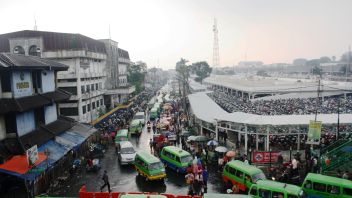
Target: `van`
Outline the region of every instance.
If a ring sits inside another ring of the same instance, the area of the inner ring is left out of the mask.
[[[308,197],[317,197],[326,198],[330,197],[333,198],[337,197],[342,198],[352,198],[352,181],[340,178],[313,173],[309,173],[306,177],[302,185],[302,190],[306,193]]]
[[[182,173],[182,174],[186,173],[187,167],[192,164],[193,158],[191,154],[186,151],[174,146],[167,146],[162,149],[160,156],[161,161],[168,167],[178,173]]]
[[[145,124],[145,113],[143,112],[137,112],[134,117],[133,119],[135,120],[139,120],[142,124],[143,127]]]
[[[134,162],[135,169],[136,169],[139,175],[141,175],[146,178],[147,181],[158,180],[162,180],[167,177],[166,176],[165,169],[163,163],[158,158],[151,154],[145,151],[141,151],[136,154]]]
[[[250,195],[254,198],[268,197],[277,198],[304,198],[306,197],[304,192],[303,191],[299,186],[283,183],[270,180],[260,180],[255,183],[257,184],[252,184],[252,185],[249,191],[249,195]]]
[[[141,134],[143,128],[142,124],[140,120],[133,119],[130,124],[129,129],[130,134]]]
[[[153,107],[150,112],[150,120],[155,120],[158,116],[158,112],[157,108]]]
[[[117,146],[118,158],[119,163],[122,165],[126,164],[130,164],[133,163],[135,158],[136,152],[131,142],[127,141],[120,141]]]
[[[254,166],[250,165],[238,160],[234,160],[229,162],[225,165],[223,172],[223,180],[228,187],[230,188],[234,185],[238,185],[238,187],[241,191],[246,192],[250,188],[252,184],[257,182],[258,181],[266,178],[262,170]]]
[[[121,141],[128,141],[129,139],[129,134],[127,129],[122,129],[118,131],[115,137],[115,142],[116,144],[120,142]]]

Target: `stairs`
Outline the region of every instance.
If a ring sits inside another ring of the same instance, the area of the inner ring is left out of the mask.
[[[336,142],[323,150],[322,151],[320,161],[322,173],[332,173],[337,171],[338,169],[342,171],[347,170],[352,170],[352,142],[351,138],[346,140],[340,140]],[[326,159],[330,159],[330,163],[326,165]]]

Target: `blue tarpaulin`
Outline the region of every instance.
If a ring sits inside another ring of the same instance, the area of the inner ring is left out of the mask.
[[[71,149],[63,145],[58,143],[58,142],[51,140],[46,143],[38,148],[38,151],[41,152],[49,151],[49,155],[47,160],[48,160],[49,165],[53,164],[54,163],[64,156],[64,155]]]
[[[79,134],[74,132],[68,132],[68,131],[59,135],[57,139],[56,137],[57,142],[58,142],[71,149],[75,149],[79,148],[80,145],[84,142],[86,138]]]

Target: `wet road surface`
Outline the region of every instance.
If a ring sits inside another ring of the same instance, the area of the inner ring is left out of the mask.
[[[93,191],[97,192],[100,191],[100,187],[103,183],[102,177],[104,170],[107,170],[112,191],[127,192],[155,192],[162,193],[183,194],[187,194],[188,186],[185,181],[184,175],[178,174],[166,168],[167,178],[164,182],[160,181],[146,181],[143,177],[138,175],[132,165],[125,165],[121,166],[118,161],[113,144],[111,144],[105,154],[104,158],[101,159],[101,163],[102,167],[100,171],[95,173],[86,173],[83,169],[80,174],[70,180],[68,184],[55,193],[54,195],[78,196],[78,191],[83,184],[86,184],[87,191]],[[208,193],[223,193],[225,192],[221,178],[221,173],[220,173],[210,167],[208,169],[209,174],[208,185]],[[152,132],[147,132],[146,128],[144,128],[138,142],[137,138],[132,136],[130,140],[137,151],[145,150],[150,152],[149,140],[152,136]],[[106,188],[102,191],[107,191],[107,186]]]

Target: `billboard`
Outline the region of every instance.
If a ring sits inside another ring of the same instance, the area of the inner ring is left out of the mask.
[[[279,153],[278,151],[266,152],[258,151],[254,151],[252,154],[252,162],[255,163],[265,164],[266,163],[270,163],[270,157],[271,159],[271,163],[276,163],[279,155]]]
[[[308,132],[306,144],[310,144],[319,145],[320,143],[321,132],[321,128],[322,122],[320,121],[315,121],[311,120],[309,124],[309,130]]]
[[[28,163],[29,166],[33,166],[39,158],[38,156],[38,152],[37,145],[32,146],[34,147],[29,148],[26,152],[27,159]]]

